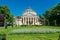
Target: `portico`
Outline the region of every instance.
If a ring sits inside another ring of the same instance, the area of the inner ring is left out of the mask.
[[[22,20],[22,24],[27,25],[35,25],[37,21],[38,21],[36,17],[31,17],[33,18],[29,17],[23,17]]]

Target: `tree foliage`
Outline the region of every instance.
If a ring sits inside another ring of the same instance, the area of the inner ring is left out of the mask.
[[[45,21],[47,21],[48,25],[52,25],[51,26],[55,25],[59,26],[60,24],[59,20],[60,22],[60,3],[58,4],[52,8],[50,9],[45,12],[44,17],[46,20]],[[45,22],[45,23],[46,23],[47,22]]]
[[[3,14],[4,17],[6,17],[7,23],[12,22],[13,22],[13,16],[10,12],[9,8],[6,6],[0,6],[0,14]]]

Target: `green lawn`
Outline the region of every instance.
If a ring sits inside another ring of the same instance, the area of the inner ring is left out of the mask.
[[[59,35],[59,33],[51,34],[16,34],[10,35],[7,33],[11,30],[24,28],[37,28],[35,27],[42,28],[51,28],[55,29],[53,28],[60,29],[60,27],[55,26],[57,27],[53,26],[29,26],[23,27],[25,26],[21,27],[23,26],[14,26],[13,28],[9,26],[8,29],[3,28],[5,27],[0,27],[0,33],[5,33],[6,35],[6,39],[9,40],[57,40]]]
[[[6,39],[7,37],[7,40],[57,40],[58,38],[58,34],[20,34],[18,35],[7,35]]]

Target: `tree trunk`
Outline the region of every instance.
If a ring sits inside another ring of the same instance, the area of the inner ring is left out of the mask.
[[[6,30],[7,28],[6,17],[4,17],[4,26]]]
[[[60,40],[60,34],[58,39],[59,40]]]

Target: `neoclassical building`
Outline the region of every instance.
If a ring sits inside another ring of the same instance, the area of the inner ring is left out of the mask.
[[[29,8],[24,11],[23,12],[21,17],[15,17],[15,23],[14,21],[15,25],[42,25],[40,21],[39,23],[39,17],[38,17],[36,12],[30,8]]]

